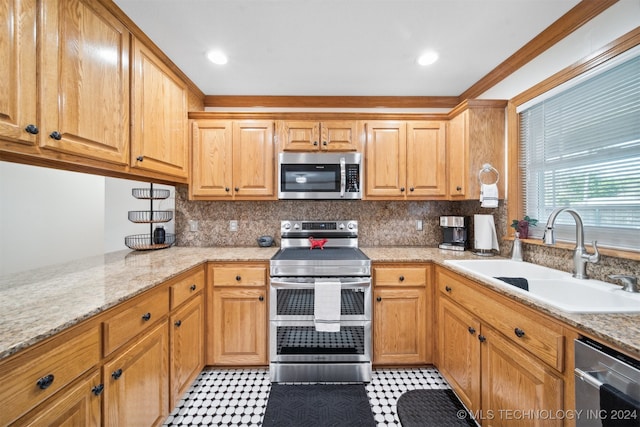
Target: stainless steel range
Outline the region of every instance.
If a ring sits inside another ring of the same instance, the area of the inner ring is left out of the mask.
[[[358,247],[358,221],[281,221],[281,250],[270,260],[270,375],[273,382],[319,381],[328,382],[341,381],[368,382],[371,378],[371,261]]]

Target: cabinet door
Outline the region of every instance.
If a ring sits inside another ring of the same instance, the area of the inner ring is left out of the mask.
[[[449,124],[449,137],[447,141],[448,149],[447,151],[448,155],[447,168],[449,175],[448,193],[451,198],[464,198],[466,194],[467,176],[468,163],[467,156],[468,122],[468,111],[460,114],[451,120]]]
[[[355,121],[327,121],[321,123],[320,149],[324,151],[357,151],[357,129]]]
[[[282,121],[278,123],[278,133],[281,140],[281,151],[318,151],[320,142],[320,126],[319,122],[313,121]]]
[[[233,187],[235,199],[260,198],[275,199],[275,191],[274,174],[275,166],[273,145],[274,121],[242,121],[233,123]]]
[[[100,374],[97,370],[93,375],[77,384],[66,389],[58,395],[32,411],[17,422],[19,426],[101,426],[101,387]]]
[[[558,426],[563,425],[563,420],[555,417],[541,418],[537,419],[532,415],[532,418],[517,416],[521,414],[553,414],[561,413],[563,409],[563,380],[551,373],[542,362],[507,341],[498,333],[487,327],[483,327],[482,334],[486,339],[481,345],[482,373],[482,405],[484,414],[495,414],[491,419],[483,420],[483,426],[529,426],[533,425]]]
[[[129,57],[130,34],[125,26],[96,1],[88,0],[52,0],[41,2],[43,9],[43,24],[40,36],[41,47],[40,86],[40,111],[41,115],[40,136],[41,146],[54,150],[122,165],[126,165],[129,151]]]
[[[167,322],[165,321],[143,336],[133,345],[116,358],[104,365],[105,390],[104,395],[104,420],[106,426],[151,426],[160,425],[168,414],[169,383],[168,378],[168,337]]]
[[[480,359],[480,343],[478,339],[481,327],[479,321],[466,311],[444,298],[439,298],[438,326],[439,370],[451,385],[466,407],[472,410],[479,410],[481,402],[480,375],[481,364]]]
[[[197,377],[204,366],[204,305],[202,292],[176,311],[170,318],[171,335],[170,339],[171,393],[171,406],[174,407],[190,386],[193,380]]]
[[[401,289],[378,289],[374,291],[374,349],[374,358],[373,363],[380,364],[413,364],[426,363],[426,318],[426,292],[424,288],[405,288]]]
[[[227,288],[214,290],[213,295],[213,364],[218,365],[267,365],[267,306],[265,289],[253,289]]]
[[[4,6],[0,8],[0,41],[0,55],[3,59],[0,63],[0,118],[0,138],[6,138],[26,146],[36,147],[37,136],[24,130],[29,125],[37,126],[36,107],[36,17],[37,9],[35,0],[4,0]]]
[[[188,90],[185,83],[181,80],[150,50],[134,37],[133,44],[133,111],[131,159],[131,166],[146,170],[179,177],[187,177],[188,159],[188,125],[187,114]]]
[[[405,199],[406,157],[406,122],[366,122],[367,137],[366,142],[366,177],[365,182],[366,196],[372,198]]]
[[[408,188],[407,197],[412,198],[434,198],[446,196],[446,122],[409,122],[407,126],[407,179],[406,183]]]
[[[191,180],[190,190],[191,196],[205,196],[231,199],[233,195],[232,188],[233,174],[232,161],[233,163],[232,126],[232,121],[199,120],[192,122],[191,130],[192,148],[192,168],[190,176]]]

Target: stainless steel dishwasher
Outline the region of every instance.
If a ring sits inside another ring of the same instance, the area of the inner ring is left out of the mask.
[[[575,370],[576,426],[581,427],[601,426],[605,427],[640,426],[640,362],[599,343],[587,338],[581,338],[575,341]]]

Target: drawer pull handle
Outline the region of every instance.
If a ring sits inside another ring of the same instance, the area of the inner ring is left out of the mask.
[[[144,321],[149,321],[151,318],[151,313],[148,312],[146,313],[145,314],[141,316]]]
[[[406,278],[402,275],[400,276],[399,277],[400,282],[403,282],[405,279]]]
[[[479,335],[478,338],[481,343],[484,343],[486,341],[486,337],[482,335]]]
[[[381,302],[382,300],[382,299],[379,295],[376,299],[377,302]]]
[[[39,133],[39,130],[36,125],[30,124],[26,126],[25,130],[27,133],[35,135]]]
[[[177,320],[174,324],[176,327],[180,327],[181,325],[181,320]]]
[[[235,279],[237,280],[235,281],[241,281],[241,276],[239,275],[237,275]]]
[[[445,290],[448,294],[449,293],[452,291],[452,288],[448,286],[445,286]]]
[[[468,327],[468,332],[473,335],[473,333],[474,335],[476,331],[475,328],[471,327]]]
[[[260,300],[258,301],[262,301],[260,302],[264,301],[264,296],[260,295],[258,299]]]
[[[121,376],[123,372],[122,373],[122,369],[118,369],[111,374],[111,375],[114,380],[118,380]]]
[[[520,338],[524,336],[525,334],[525,333],[522,329],[518,328],[515,328],[514,331],[515,335]]]
[[[53,374],[49,374],[37,380],[37,384],[39,388],[43,390],[48,388],[54,381],[54,376]]]
[[[103,391],[104,390],[104,386],[103,384],[99,384],[99,385],[93,387],[91,391],[95,396],[99,396]]]
[[[196,284],[192,284],[190,287],[190,289],[192,292],[196,290],[197,287]]]

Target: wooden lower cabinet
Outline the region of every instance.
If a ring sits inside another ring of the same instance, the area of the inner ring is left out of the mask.
[[[264,365],[268,364],[267,355],[267,308],[266,289],[223,288],[225,289],[213,289],[213,365]]]
[[[169,404],[168,325],[164,320],[139,339],[131,346],[103,366],[103,374],[105,383],[104,396],[104,426],[152,426],[161,425],[168,414]]]
[[[427,322],[431,315],[428,294],[428,287],[430,267],[395,264],[386,266],[374,266],[373,317],[373,363],[379,365],[398,365],[425,364],[431,362],[431,322]]]
[[[204,367],[204,298],[201,292],[182,306],[170,317],[170,358],[171,380],[171,406],[174,407]]]

